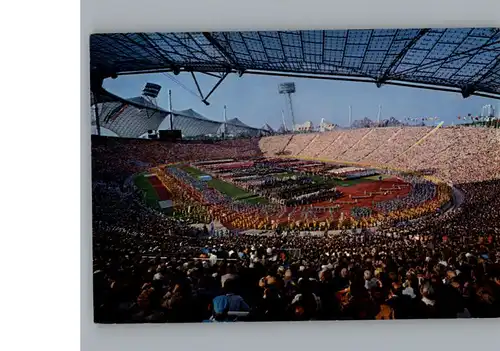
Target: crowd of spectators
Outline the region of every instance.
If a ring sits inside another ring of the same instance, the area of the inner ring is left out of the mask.
[[[439,216],[432,216],[394,226],[382,226],[376,229],[317,235],[287,231],[264,235],[236,234],[214,235],[210,228],[193,229],[191,223],[169,217],[146,206],[132,183],[126,181],[134,174],[159,163],[203,159],[241,158],[242,153],[257,157],[256,140],[250,141],[231,141],[231,145],[216,144],[180,146],[148,141],[95,139],[92,146],[93,182],[93,277],[95,321],[105,323],[150,322],[220,322],[247,321],[389,319],[500,317],[500,182],[498,175],[498,147],[492,153],[490,148],[499,142],[488,133],[470,131],[483,139],[469,138],[469,147],[429,150],[399,164],[412,169],[421,164],[424,157],[438,157],[446,162],[434,164],[439,175],[454,183],[464,193],[464,202],[460,207]],[[407,148],[415,144],[417,137],[401,137],[407,132],[401,129],[392,134],[391,144],[410,139]],[[380,144],[371,154],[388,161],[393,153],[383,156],[380,150],[390,149]],[[259,145],[275,145],[262,151],[279,150],[270,137]],[[306,149],[313,150],[312,144],[321,137],[314,137]],[[459,129],[459,133],[468,134],[467,130]]]
[[[492,196],[491,190],[500,191],[500,182],[470,185],[467,190],[475,194],[460,211],[442,218],[438,217],[422,222],[409,223],[399,228],[381,228],[375,231],[346,232],[330,236],[301,235],[291,232],[265,236],[243,234],[222,236],[188,235],[183,227],[172,224],[169,231],[158,227],[146,234],[133,221],[107,227],[95,222],[94,245],[94,282],[96,320],[100,322],[217,322],[241,320],[249,321],[316,320],[500,317],[500,216],[498,211],[484,211],[484,206],[499,206],[498,196]],[[300,254],[294,257],[288,253],[299,248]]]
[[[207,182],[200,180],[181,169],[174,167],[167,167],[166,171],[184,184],[194,188],[200,193],[204,202],[216,205],[220,205],[223,207],[228,209],[232,212],[240,212],[242,213],[251,212],[255,210],[261,210],[267,213],[272,213],[279,210],[277,207],[270,204],[264,204],[260,205],[241,201],[236,201],[231,197],[216,190],[208,185]]]
[[[481,181],[500,178],[500,133],[499,129],[468,127],[393,127],[391,128],[368,128],[336,131],[312,134],[310,143],[306,145],[300,142],[302,149],[294,144],[295,137],[288,135],[267,137],[260,140],[259,144],[264,154],[271,157],[275,155],[277,150],[285,150],[287,155],[294,156],[318,158],[380,166],[415,171],[431,168],[435,170],[436,176],[446,181],[458,184],[473,181]]]
[[[350,209],[352,210],[350,211],[352,216],[357,219],[369,217],[372,215],[372,209],[368,207],[358,207],[356,206]]]
[[[420,177],[412,176],[400,176],[405,180],[406,184],[411,184],[409,193],[407,195],[394,199],[377,202],[376,205],[377,209],[385,213],[395,211],[406,208],[412,208],[431,200],[435,198],[437,194],[437,185]]]

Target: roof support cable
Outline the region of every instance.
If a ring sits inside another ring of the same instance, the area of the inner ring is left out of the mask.
[[[199,93],[202,100],[203,101],[204,99],[203,94],[200,87],[194,72],[192,71],[190,72],[197,88]]]
[[[211,90],[202,101],[205,105],[209,106],[210,104],[207,100],[211,95],[218,87],[224,80],[229,74],[229,72],[225,72],[224,74],[214,86]]]
[[[175,83],[188,92],[198,98],[200,98],[200,96],[196,93],[187,87],[175,78],[169,74],[165,72],[162,72],[164,75]]]

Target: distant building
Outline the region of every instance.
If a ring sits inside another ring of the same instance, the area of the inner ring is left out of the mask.
[[[496,111],[494,106],[490,104],[486,105],[485,105],[481,108],[481,112],[480,116],[483,117],[495,117],[495,113]]]
[[[294,131],[303,132],[309,132],[313,130],[313,125],[311,121],[307,121],[302,124],[295,124],[294,129]]]
[[[327,121],[323,118],[322,119],[319,128],[320,132],[331,131],[337,127],[337,125],[333,123],[331,123]]]
[[[388,119],[381,120],[380,122],[373,121],[366,117],[364,119],[360,120],[355,120],[352,124],[352,128],[364,128],[385,127],[392,127],[401,126],[405,124],[393,117],[391,117]]]

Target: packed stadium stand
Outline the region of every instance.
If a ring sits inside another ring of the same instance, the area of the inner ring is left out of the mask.
[[[354,160],[352,162],[359,162],[365,158],[369,154],[370,154],[376,150],[395,134],[399,132],[401,128],[397,127],[393,127],[391,128],[375,128],[370,131],[357,145],[346,152],[343,157]]]
[[[312,133],[307,136],[299,136],[281,135],[262,138],[259,143],[261,149],[266,156],[275,156],[286,144],[287,155],[292,156],[330,160],[342,162],[367,164],[372,166],[389,167],[418,171],[430,168],[435,169],[436,175],[444,180],[456,183],[494,179],[500,177],[500,130],[495,129],[468,127],[435,127],[395,127],[391,128],[364,128],[321,133]],[[304,151],[304,140],[312,140]]]
[[[319,135],[318,138],[313,139],[312,143],[302,152],[305,157],[319,157],[322,152],[329,146],[337,140],[342,134],[340,132],[332,131],[330,132],[326,132]]]
[[[347,130],[303,135],[281,135],[259,138],[227,140],[210,143],[180,143],[168,144],[146,140],[124,140],[113,138],[106,138],[93,144],[93,152],[98,153],[101,148],[114,150],[108,157],[114,157],[115,152],[127,155],[126,159],[137,160],[148,166],[168,162],[233,158],[242,159],[261,156],[274,157],[286,151],[286,156],[295,156],[299,158],[331,160],[353,164],[358,163],[375,167],[431,172],[435,176],[448,182],[459,184],[500,178],[500,131],[495,129],[467,127],[433,128],[408,127],[391,129],[384,128]],[[103,157],[107,159],[103,153],[93,158],[94,162],[101,162]],[[128,161],[123,166],[138,171],[136,167]],[[369,139],[368,135],[376,135],[382,138]]]
[[[315,137],[315,135],[311,133],[306,133],[308,134],[294,134],[285,148],[284,151],[285,154],[296,155],[300,154],[304,149]]]

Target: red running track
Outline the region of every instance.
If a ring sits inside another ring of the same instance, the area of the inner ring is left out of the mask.
[[[331,207],[336,205],[340,205],[340,209],[335,212],[331,215],[328,211],[321,213],[317,213],[309,219],[320,221],[328,219],[338,220],[342,211],[346,217],[350,217],[350,212],[353,207],[365,207],[370,208],[376,213],[376,209],[372,202],[377,202],[389,200],[407,195],[411,191],[411,186],[407,186],[403,187],[399,190],[392,190],[390,194],[377,194],[369,198],[361,199],[357,199],[357,204],[342,204],[342,202],[355,201],[348,196],[362,196],[366,193],[382,191],[381,189],[387,189],[395,186],[408,184],[395,177],[380,181],[375,180],[370,182],[364,182],[354,185],[346,187],[340,186],[336,188],[343,193],[342,197],[332,202],[325,202],[315,203],[313,207]],[[288,214],[291,213],[290,219],[295,221],[301,219],[302,216],[301,212],[306,211],[310,205],[306,205],[298,208],[289,207],[281,218],[272,218],[279,222],[283,223],[288,221]]]
[[[156,176],[151,176],[153,177],[148,177],[148,180],[155,190],[156,194],[157,194],[160,201],[168,200],[172,200],[172,195],[170,191],[164,186],[160,179]]]

